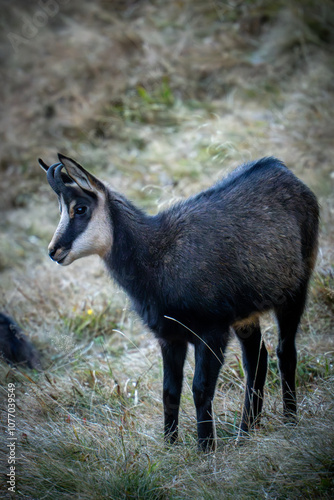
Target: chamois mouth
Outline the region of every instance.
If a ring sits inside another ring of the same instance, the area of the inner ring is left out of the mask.
[[[69,252],[65,252],[67,253],[59,259],[56,260],[56,263],[60,265],[62,265],[64,262]]]
[[[57,253],[55,254],[50,254],[50,258],[58,264],[60,265],[64,265],[65,263],[66,257],[67,259],[69,252],[70,254],[70,250],[63,250],[59,252],[55,252]],[[56,254],[58,253],[58,255]]]

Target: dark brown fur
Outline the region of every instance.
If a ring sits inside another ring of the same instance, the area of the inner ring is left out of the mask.
[[[41,163],[47,173],[50,184],[56,192],[71,196],[71,188],[66,186],[66,178],[93,191],[87,194],[93,197],[96,186],[105,201],[112,243],[103,257],[109,272],[130,295],[135,309],[160,341],[164,366],[163,396],[166,438],[173,443],[177,437],[178,416],[183,376],[183,367],[189,341],[195,345],[195,371],[193,383],[193,392],[197,415],[199,443],[205,449],[213,445],[212,401],[230,332],[233,327],[242,346],[244,364],[247,374],[247,384],[241,429],[246,432],[259,420],[263,399],[263,390],[267,368],[267,352],[261,336],[259,317],[264,311],[274,310],[279,326],[279,338],[277,350],[282,383],[284,413],[287,419],[294,420],[296,415],[295,373],[297,356],[295,345],[295,336],[305,304],[309,280],[314,266],[317,250],[319,211],[317,200],[311,191],[276,158],[265,158],[242,166],[214,186],[154,216],[149,216],[137,208],[123,196],[107,188],[72,160],[59,155],[60,163],[49,168]],[[89,215],[94,209],[95,202],[92,198],[76,225],[68,226],[49,250],[52,258],[71,252],[71,246],[80,232],[76,227],[86,227],[90,222]],[[63,173],[64,163],[67,174]]]
[[[17,323],[8,316],[0,312],[0,354],[9,364],[25,366],[32,369],[40,369],[41,365],[38,353],[35,348],[23,333],[21,328],[17,324]]]

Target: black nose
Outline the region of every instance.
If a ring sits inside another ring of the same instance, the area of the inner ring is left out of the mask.
[[[57,248],[53,248],[49,250],[49,256],[52,260],[56,260],[54,258],[57,250],[55,249]]]

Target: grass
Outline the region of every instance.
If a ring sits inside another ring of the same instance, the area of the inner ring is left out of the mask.
[[[161,83],[156,83],[152,91],[147,90],[144,86],[139,85],[122,99],[114,100],[111,104],[105,111],[107,119],[105,123],[107,126],[110,121],[110,117],[117,120],[118,119],[127,123],[131,122],[148,124],[153,123],[157,125],[165,126],[172,125],[177,123],[170,111],[172,111],[175,103],[175,99],[169,84],[167,77],[163,77]],[[103,129],[100,125],[99,134],[103,137],[106,135]]]
[[[7,383],[16,382],[17,498],[140,499],[250,499],[332,498],[334,493],[333,434],[334,317],[333,304],[334,237],[332,224],[334,124],[329,105],[334,98],[332,41],[333,9],[330,1],[252,2],[153,1],[101,2],[75,2],[59,5],[59,12],[36,31],[36,35],[14,52],[6,34],[22,32],[22,18],[32,20],[38,6],[17,1],[15,10],[6,5],[0,42],[3,66],[7,76],[1,89],[4,109],[0,122],[3,137],[0,164],[2,190],[0,232],[0,307],[15,318],[42,354],[43,373],[11,367],[0,361],[1,394],[5,396]],[[212,184],[241,162],[267,155],[278,155],[318,194],[322,215],[319,256],[298,338],[299,362],[297,376],[299,416],[297,427],[284,426],[276,350],[276,331],[271,318],[264,317],[262,327],[269,354],[269,364],[262,425],[244,440],[236,439],[243,404],[244,374],[239,346],[232,340],[218,384],[214,404],[218,446],[216,453],[205,455],[197,451],[195,414],[191,389],[194,366],[192,348],[187,359],[180,417],[180,439],[175,447],[165,447],[162,435],[162,363],[158,345],[131,310],[127,297],[108,279],[96,258],[83,259],[62,270],[47,259],[47,246],[59,218],[57,202],[35,160],[39,157],[55,162],[58,150],[72,156],[151,213]],[[7,474],[7,415],[1,404],[1,474]],[[4,481],[0,488],[5,499],[8,492]]]
[[[224,487],[224,498],[263,498],[296,498],[301,494],[309,498],[329,498],[333,487],[333,406],[330,399],[333,376],[318,383],[317,392],[304,397],[301,407],[300,421],[297,427],[289,428],[282,425],[276,412],[269,412],[276,396],[266,397],[265,426],[247,440],[237,443],[231,432],[218,432],[218,448],[216,454],[206,456],[197,451],[194,425],[185,419],[190,407],[186,397],[182,413],[183,426],[179,445],[169,448],[163,447],[160,424],[151,411],[157,404],[152,393],[139,384],[138,402],[123,386],[109,395],[101,395],[96,385],[84,383],[83,366],[65,373],[46,374],[31,382],[14,369],[8,379],[15,381],[20,403],[18,414],[18,444],[22,459],[18,474],[19,492],[36,497],[41,491],[46,498],[158,498],[217,498]],[[215,407],[222,404],[222,393],[218,390]],[[149,384],[151,376],[144,375],[143,384]],[[150,414],[150,429],[146,420]],[[217,415],[220,427],[222,416]]]

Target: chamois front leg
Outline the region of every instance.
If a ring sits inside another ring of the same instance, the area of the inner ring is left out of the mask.
[[[257,320],[255,323],[236,328],[235,330],[241,344],[243,356],[243,363],[247,376],[244,407],[241,425],[241,431],[246,433],[252,428],[260,422],[261,413],[263,404],[263,395],[264,387],[267,371],[267,360],[268,354],[261,335],[260,325]]]
[[[183,376],[183,370],[187,349],[187,343],[169,343],[162,341],[160,345],[162,353],[164,374],[163,385],[164,424],[165,440],[169,443],[174,443],[178,436],[178,418]]]
[[[195,372],[193,382],[193,394],[197,417],[197,425],[199,446],[203,451],[214,450],[215,446],[213,421],[212,404],[216,384],[220,369],[223,363],[225,347],[226,347],[226,338],[225,335],[223,337],[219,336],[208,339],[199,340],[195,345]]]

